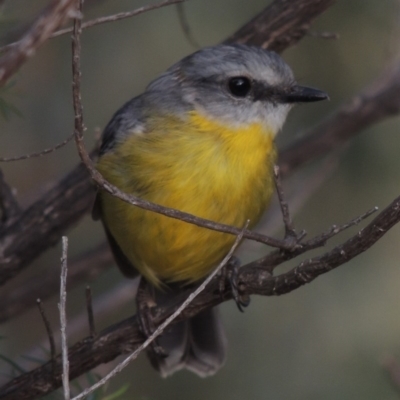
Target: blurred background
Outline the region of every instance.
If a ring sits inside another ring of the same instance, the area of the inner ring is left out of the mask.
[[[400,398],[381,365],[387,356],[400,357],[400,247],[400,229],[397,225],[371,249],[354,260],[290,294],[275,298],[253,297],[251,305],[244,314],[239,313],[233,301],[221,306],[229,343],[228,359],[223,369],[214,377],[201,379],[185,371],[163,381],[142,356],[110,383],[108,393],[112,393],[125,384],[130,384],[123,398],[148,399],[274,399],[297,400],[370,399],[391,400]],[[379,75],[387,64],[398,55],[400,39],[400,2],[396,0],[340,0],[314,23],[312,31],[337,33],[341,39],[330,40],[309,36],[282,54],[300,82],[328,91],[331,101],[293,109],[278,142],[283,147],[326,116]],[[83,33],[82,88],[87,147],[91,148],[96,140],[96,130],[103,128],[116,110],[130,98],[142,92],[149,82],[173,63],[195,50],[183,33],[175,5],[129,19],[88,29]],[[327,229],[333,224],[341,224],[375,206],[384,208],[400,193],[399,118],[392,118],[366,130],[341,151],[338,166],[308,198],[296,213],[295,224],[298,229],[306,229],[310,236]],[[65,139],[73,130],[71,89],[70,39],[67,35],[47,42],[14,78],[11,86],[0,93],[1,97],[18,110],[0,119],[0,158],[42,150]],[[190,0],[183,6],[193,35],[201,46],[218,44],[270,3],[265,0]],[[21,204],[28,205],[79,162],[75,147],[71,143],[58,151],[44,157],[0,165],[8,181],[17,191]],[[0,352],[29,370],[37,365],[23,358],[41,343],[46,344],[45,329],[36,308],[32,307],[22,315],[4,324],[0,329]],[[116,268],[112,268],[92,282],[86,282],[68,293],[68,320],[80,326],[70,337],[70,345],[88,335],[86,324],[77,323],[85,308],[84,287],[90,283],[94,298],[109,302],[104,296],[120,284],[124,279]],[[3,43],[12,41],[48,0],[12,0],[3,5],[1,26]],[[88,216],[69,232],[69,253],[72,258],[104,241],[103,228]],[[150,2],[133,0],[87,1],[85,19],[131,10]],[[59,268],[60,245],[39,258],[18,279],[44,274],[50,269]],[[130,300],[108,313],[94,313],[98,330],[129,316],[134,312],[134,302]],[[298,195],[305,196],[301,189],[321,168],[323,160],[318,160],[283,184],[288,191],[296,186]],[[240,250],[243,262],[255,259],[266,253],[267,248],[253,245]],[[58,333],[57,297],[44,303],[54,329]],[[327,248],[357,231],[357,227],[333,241]],[[111,368],[111,364],[97,368],[96,372],[103,374]],[[9,365],[0,361],[0,371],[8,371]],[[45,352],[40,349],[38,359],[47,360]],[[82,377],[81,384],[86,386],[88,377]]]

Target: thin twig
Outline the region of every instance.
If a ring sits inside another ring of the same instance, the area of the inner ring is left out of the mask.
[[[48,148],[45,149],[39,152],[36,152],[19,156],[9,157],[0,157],[0,162],[7,162],[18,161],[37,157],[41,157],[45,155],[53,152],[61,148],[67,144],[74,138],[74,134],[72,132],[72,134],[68,136],[65,140],[59,143],[52,147]]]
[[[69,18],[74,14],[76,0],[59,0],[53,2],[42,11],[22,38],[0,58],[0,86],[3,86],[8,80],[22,65],[29,58],[35,53],[37,48],[42,44]]]
[[[167,6],[182,3],[187,0],[167,0],[162,2],[150,5],[143,6],[131,11],[123,12],[118,13],[113,15],[102,17],[92,20],[85,22],[83,22],[81,26],[82,30],[98,25],[118,21],[124,19],[133,17],[143,13],[147,12]],[[52,38],[69,33],[73,32],[73,27],[69,27],[58,31],[53,34]]]
[[[185,11],[185,8],[183,3],[178,3],[176,6],[177,10],[179,23],[187,41],[188,41],[190,45],[196,49],[200,49],[202,47],[201,46],[198,42],[193,35],[189,24],[187,18]]]
[[[106,16],[91,20],[82,23],[82,29],[90,28],[101,24],[113,22],[128,18],[130,18],[149,11],[161,8],[167,6],[184,2],[185,0],[169,0],[150,5],[143,6],[131,11],[118,13],[113,15]],[[73,32],[73,27],[63,29],[59,30],[53,33],[49,38],[54,38]],[[12,48],[18,45],[19,41],[10,43],[2,47],[0,47],[0,51],[4,51]]]
[[[45,326],[49,341],[51,358],[53,365],[53,371],[55,370],[55,366],[56,350],[55,342],[53,332],[50,325],[49,321],[46,315],[42,304],[41,299],[37,298],[36,302],[39,310],[43,321]]]
[[[95,326],[94,321],[93,307],[92,300],[92,294],[90,286],[86,286],[86,300],[87,312],[89,328],[89,333],[92,338],[96,336]]]
[[[366,219],[373,214],[378,211],[379,208],[375,206],[366,212],[357,217],[354,218],[347,223],[343,224],[339,226],[333,225],[330,230],[326,232],[316,236],[304,243],[305,249],[309,246],[312,247],[316,244],[320,245],[324,245],[329,240],[333,237],[342,232],[348,229],[353,226],[357,225],[361,222]]]
[[[144,343],[140,346],[129,356],[102,379],[91,387],[87,389],[71,400],[78,400],[82,399],[103,385],[109,380],[124,369],[132,361],[136,359],[138,355],[152,343],[182,312],[198,296],[229,261],[243,238],[243,234],[250,221],[248,219],[241,234],[238,235],[230,250],[218,266],[204,281],[195,291],[191,293],[183,303],[177,308],[175,312],[168,317],[147,339]]]
[[[67,262],[68,238],[64,236],[62,238],[62,255],[61,262],[60,295],[59,311],[60,315],[61,335],[62,361],[63,369],[62,376],[62,380],[64,395],[64,400],[70,400],[69,372],[68,347],[66,329],[67,325],[66,314],[66,302],[67,292],[66,288],[67,282],[67,268],[68,270]]]
[[[276,267],[287,261],[291,260],[309,251],[322,247],[332,238],[347,229],[358,224],[370,216],[379,209],[375,207],[363,214],[340,226],[333,225],[329,230],[310,239],[304,242],[293,251],[286,251],[276,250],[257,260],[245,265],[244,267],[261,267],[270,273],[272,273]]]
[[[297,240],[297,236],[293,227],[292,219],[290,215],[288,203],[285,200],[281,181],[280,176],[279,167],[275,164],[273,169],[274,175],[274,180],[278,198],[282,214],[284,224],[285,228],[285,239],[293,239]]]
[[[52,264],[48,268],[40,274],[33,276],[28,276],[16,285],[10,285],[4,290],[0,291],[0,323],[3,323],[9,319],[14,318],[27,310],[34,305],[36,298],[40,297],[43,301],[50,298],[59,292],[59,271]],[[68,287],[70,289],[82,282],[92,281],[115,263],[110,250],[106,242],[102,242],[97,246],[85,252],[69,261],[68,270]]]
[[[400,114],[400,63],[397,59],[392,65],[385,69],[381,75],[359,93],[343,104],[329,116],[314,127],[302,133],[301,138],[292,143],[280,153],[279,163],[283,177],[289,172],[300,167],[309,162],[327,154],[328,152],[339,149],[345,143],[365,128],[381,121],[381,120]]]

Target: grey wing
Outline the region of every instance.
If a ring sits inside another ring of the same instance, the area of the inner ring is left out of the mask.
[[[142,130],[144,125],[141,112],[142,106],[142,97],[138,96],[128,102],[116,112],[104,130],[102,137],[102,141],[100,149],[100,157],[109,151],[112,151],[118,142],[134,132]],[[101,196],[97,193],[92,210],[92,218],[95,220],[102,220],[106,235],[109,244],[115,260],[122,273],[129,278],[133,278],[139,275],[137,271],[122,251],[118,244],[105,224],[102,215]]]

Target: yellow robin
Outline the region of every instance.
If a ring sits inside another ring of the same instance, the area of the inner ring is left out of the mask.
[[[164,206],[181,210],[203,218],[241,228],[250,219],[250,228],[257,223],[266,209],[274,189],[273,166],[276,159],[275,136],[280,130],[290,109],[295,103],[319,101],[328,97],[320,90],[297,85],[290,67],[274,52],[246,45],[219,45],[202,49],[182,59],[149,84],[145,92],[129,101],[115,114],[105,129],[97,168],[106,179],[123,191]],[[174,288],[200,281],[215,268],[230,249],[235,239],[232,235],[217,232],[135,207],[101,190],[96,200],[93,214],[95,218],[101,218],[117,264],[126,276],[133,277],[139,274],[161,294],[159,298],[164,299],[174,295]],[[226,351],[226,339],[216,310],[212,308],[187,321],[173,325],[159,340],[167,356],[152,354],[151,363],[165,376],[185,367],[201,376],[213,375],[224,362]]]

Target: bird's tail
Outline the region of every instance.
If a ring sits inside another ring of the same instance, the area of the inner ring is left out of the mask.
[[[166,351],[166,356],[160,355],[149,349],[148,355],[152,364],[160,373],[164,377],[168,376],[177,371],[186,368],[201,377],[205,377],[215,374],[224,363],[226,354],[227,341],[218,310],[216,308],[203,311],[191,319],[174,324],[168,327],[163,333],[159,339],[158,344]]]

